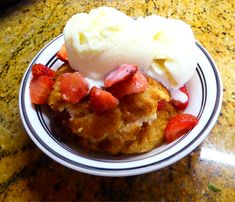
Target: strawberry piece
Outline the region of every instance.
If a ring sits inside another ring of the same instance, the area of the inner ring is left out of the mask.
[[[90,99],[90,104],[92,108],[97,114],[101,114],[105,112],[115,108],[119,103],[118,99],[116,98],[110,93],[104,90],[100,89],[96,87],[92,87],[91,91],[90,92],[89,101]]]
[[[68,57],[65,44],[63,44],[60,49],[57,53],[57,57],[64,62],[67,62],[68,61]]]
[[[45,75],[46,75],[53,78],[54,76],[55,78],[56,73],[55,71],[46,66],[42,64],[34,64],[32,67],[32,75],[35,77],[39,77]]]
[[[175,140],[181,136],[195,127],[198,123],[198,118],[190,114],[177,114],[177,115],[171,118],[168,123],[165,129],[165,140],[168,144],[169,143]]]
[[[157,111],[159,111],[163,110],[166,104],[166,100],[160,100],[158,103],[157,107]]]
[[[174,106],[175,107],[178,109],[183,110],[188,106],[189,99],[189,95],[187,91],[185,84],[184,86],[180,87],[179,90],[187,96],[187,101],[185,102],[180,102],[182,101],[172,99],[171,102]]]
[[[125,80],[129,79],[136,73],[138,69],[136,65],[130,64],[122,64],[115,69],[106,76],[104,82],[104,87],[108,88],[115,84]]]
[[[66,73],[61,76],[60,79],[61,84],[60,85],[60,90],[62,97],[62,99],[66,101],[67,102],[74,104],[79,102],[82,98],[88,94],[88,92],[89,88],[87,83],[81,75],[80,73],[76,72],[72,73]]]
[[[134,76],[127,80],[125,80],[114,85],[107,89],[111,92],[115,97],[120,98],[126,95],[143,92],[147,87],[148,86],[148,82],[145,76],[139,71],[137,71],[134,75]]]
[[[47,101],[49,95],[52,89],[54,82],[52,78],[46,75],[41,75],[43,76],[33,78],[30,83],[30,94],[31,102],[35,104],[45,104]]]

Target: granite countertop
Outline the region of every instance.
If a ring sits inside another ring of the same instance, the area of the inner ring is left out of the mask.
[[[144,0],[128,0],[124,1],[108,0],[95,1],[55,0],[22,0],[17,4],[6,9],[2,9],[0,13],[0,137],[0,201],[80,201],[109,201],[113,200],[146,201],[235,201],[235,93],[235,0],[211,0],[207,1],[199,0],[170,1]],[[33,144],[24,130],[19,116],[18,105],[18,94],[22,77],[28,65],[37,52],[46,44],[61,33],[66,22],[72,15],[78,12],[84,12],[102,5],[113,6],[132,16],[156,14],[184,20],[191,25],[197,40],[207,49],[214,59],[220,72],[224,87],[224,95],[221,112],[217,123],[204,142],[193,152],[173,165],[155,172],[131,177],[112,178],[93,176],[74,171],[62,166],[50,159]],[[208,156],[202,154],[205,149],[219,153],[218,157],[212,161]],[[210,183],[222,191],[216,192],[208,188]],[[232,159],[226,164],[222,161],[220,157]]]

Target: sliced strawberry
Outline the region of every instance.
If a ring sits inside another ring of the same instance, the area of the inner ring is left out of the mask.
[[[180,91],[184,93],[188,96],[188,94],[187,89],[185,85],[184,85],[178,89],[180,90]]]
[[[68,60],[68,58],[65,44],[63,44],[60,49],[57,53],[57,57],[64,62],[67,62]]]
[[[122,64],[115,69],[106,76],[104,82],[104,87],[108,88],[115,84],[125,80],[129,79],[136,73],[138,69],[136,65],[130,64]]]
[[[184,86],[180,87],[179,90],[187,96],[187,100],[184,102],[182,102],[178,100],[172,99],[171,102],[177,109],[184,110],[188,105],[189,99],[189,95],[187,91],[185,84]]]
[[[63,100],[66,100],[64,101],[72,103],[74,104],[79,102],[82,98],[88,94],[88,92],[89,88],[87,83],[81,75],[80,73],[76,72],[72,73],[66,73],[61,76],[60,79],[61,84],[60,85],[60,90]]]
[[[175,140],[181,136],[195,127],[199,121],[198,118],[190,114],[177,114],[177,115],[171,118],[168,123],[165,129],[165,140],[168,144],[169,143]]]
[[[54,77],[56,74],[56,72],[48,67],[42,64],[34,64],[32,68],[32,73],[34,77],[38,77],[41,76],[46,75],[50,77]]]
[[[47,99],[52,89],[54,82],[52,78],[48,76],[44,75],[42,76],[33,78],[30,83],[30,94],[31,102],[35,104],[45,104],[47,101]]]
[[[159,111],[163,110],[166,104],[166,100],[160,100],[158,103],[157,107],[157,111]]]
[[[119,103],[118,99],[116,98],[110,93],[104,90],[100,89],[96,87],[92,87],[91,91],[90,92],[89,101],[90,99],[90,104],[92,108],[97,114],[101,114],[107,111],[115,108]]]
[[[126,95],[128,95],[134,93],[138,93],[142,92],[147,88],[148,82],[145,76],[139,71],[137,71],[134,75],[134,76],[127,80],[125,80],[114,85],[107,89],[115,96],[115,97],[120,98]]]

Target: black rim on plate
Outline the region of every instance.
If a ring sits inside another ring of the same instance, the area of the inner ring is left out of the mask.
[[[208,54],[202,46],[197,42],[196,43],[197,47],[201,50],[208,60],[214,73],[215,78],[216,82],[216,86],[217,94],[212,113],[207,122],[203,128],[197,136],[188,144],[177,152],[166,158],[158,161],[141,166],[139,166],[128,168],[102,168],[94,166],[85,165],[80,162],[74,161],[60,154],[48,146],[40,137],[35,131],[28,117],[24,100],[26,83],[31,71],[31,68],[42,52],[50,45],[59,38],[64,35],[61,34],[44,47],[36,56],[31,63],[26,72],[21,86],[21,90],[19,98],[21,105],[21,117],[25,122],[24,127],[31,133],[41,146],[45,149],[55,157],[63,161],[68,164],[72,165],[78,168],[81,168],[98,172],[103,172],[112,171],[121,172],[131,170],[137,170],[142,168],[146,168],[158,164],[169,161],[174,157],[181,154],[184,150],[194,144],[206,131],[208,127],[211,123],[216,117],[218,109],[220,104],[221,96],[221,90],[220,79],[216,68],[212,60]],[[200,118],[204,110],[207,99],[207,86],[204,74],[200,65],[201,64],[197,64],[196,71],[200,80],[202,91],[202,97],[200,109],[197,115],[198,118]],[[74,154],[79,154],[73,150],[57,139],[50,130],[47,126],[44,119],[42,115],[41,108],[40,106],[36,106],[35,108],[39,120],[42,126],[48,135],[58,144],[66,150]],[[54,63],[58,60],[56,56],[57,55],[53,55],[47,63],[46,66],[52,67]],[[183,140],[187,135],[185,135],[177,141],[170,147],[159,153],[161,153],[171,148]],[[176,161],[173,161],[167,165],[174,163]],[[197,145],[192,148],[192,150],[195,149]],[[188,154],[187,152],[183,157]],[[107,162],[105,161],[98,161],[101,162]],[[90,159],[96,161],[98,160]]]

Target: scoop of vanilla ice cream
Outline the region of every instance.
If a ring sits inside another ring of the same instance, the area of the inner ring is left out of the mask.
[[[152,41],[153,49],[153,57],[152,64],[145,68],[145,72],[160,82],[169,89],[173,88],[177,88],[181,86],[187,82],[192,76],[196,69],[197,63],[195,55],[196,47],[194,36],[192,31],[189,25],[184,22],[180,20],[170,19],[164,18],[156,15],[152,15],[145,18],[139,18],[138,20],[142,27],[145,29]]]
[[[110,7],[102,7],[91,10],[89,14],[83,13],[76,14],[68,21],[64,29],[64,33],[69,62],[72,68],[78,71],[84,76],[95,81],[102,81],[106,75],[118,66],[125,63],[138,65],[144,72],[162,83],[166,88],[171,89],[178,88],[184,84],[190,79],[194,72],[196,67],[195,52],[196,47],[193,33],[189,25],[180,20],[168,19],[155,15],[134,19],[115,9]]]
[[[103,80],[106,75],[119,65],[125,63],[138,65],[140,67],[147,67],[151,65],[153,56],[153,52],[151,48],[151,41],[149,38],[144,40],[141,39],[144,35],[142,30],[137,31],[137,24],[136,20],[113,8],[107,7],[99,7],[101,8],[91,10],[89,14],[81,13],[74,15],[67,23],[64,30],[64,33],[69,63],[73,69],[78,70],[82,75],[95,80]]]

